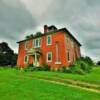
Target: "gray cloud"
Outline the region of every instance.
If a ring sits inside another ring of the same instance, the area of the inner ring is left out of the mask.
[[[30,29],[34,29],[37,24],[35,19],[29,12],[22,3],[18,0],[1,0],[0,3],[0,41],[6,41],[10,43],[13,48],[17,47],[17,44],[16,43],[20,38],[24,31]]]
[[[20,35],[21,33],[26,32],[28,31],[26,30],[32,30],[34,31],[46,24],[50,25],[53,24],[57,25],[59,27],[67,27],[76,38],[81,42],[82,46],[82,54],[85,55],[91,56],[94,59],[100,59],[100,27],[100,22],[99,17],[100,19],[100,14],[99,12],[100,8],[99,3],[100,5],[100,0],[35,0],[37,1],[33,0],[4,0],[0,1],[0,34],[2,33],[5,35],[1,35],[4,39],[8,39],[9,41],[13,40],[13,42],[18,40],[22,38],[19,38],[24,36],[25,35]],[[15,44],[10,42],[8,42],[13,46]]]
[[[73,35],[77,37],[77,39],[81,42],[83,46],[82,47],[82,54],[88,55],[92,57],[94,59],[99,59],[100,57],[100,30],[99,25],[100,27],[100,20],[99,22],[100,15],[99,11],[100,9],[100,5],[99,7],[100,1],[98,0],[66,0],[56,0],[52,2],[51,3],[48,7],[48,8],[43,14],[42,21],[46,23],[46,22],[50,24],[55,24],[68,27],[68,28],[72,33]],[[95,57],[97,58],[94,58]]]

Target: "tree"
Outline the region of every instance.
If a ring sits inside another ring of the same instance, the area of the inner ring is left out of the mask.
[[[93,60],[89,57],[87,56],[85,57],[81,57],[81,59],[88,63],[88,64],[93,66],[94,64]]]
[[[17,55],[18,54],[15,54],[13,50],[7,45],[9,44],[5,42],[1,42],[3,43],[0,43],[0,66],[9,66],[7,65],[11,66],[15,66],[16,65]]]
[[[97,65],[100,65],[100,61],[99,62],[98,60]]]

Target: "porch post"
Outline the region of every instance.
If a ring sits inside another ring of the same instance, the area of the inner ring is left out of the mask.
[[[37,53],[35,53],[35,65],[37,65]]]

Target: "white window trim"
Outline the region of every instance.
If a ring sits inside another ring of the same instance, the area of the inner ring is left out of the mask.
[[[52,52],[47,52],[47,62],[52,62]],[[51,60],[48,60],[48,55],[51,54]]]
[[[28,64],[29,58],[28,54],[27,56],[26,54],[24,57],[24,64]],[[27,57],[27,62],[25,61],[25,57]]]
[[[55,64],[61,64],[61,62],[60,61],[56,61]]]
[[[46,40],[46,44],[49,45],[53,44],[52,43],[52,36],[51,35],[47,35]],[[48,44],[48,38],[49,36],[51,40],[50,44]]]
[[[39,38],[37,38],[33,40],[33,44],[34,48],[40,48],[41,46],[41,40],[43,39]],[[38,46],[36,46],[36,40],[40,41],[40,46],[38,41]]]

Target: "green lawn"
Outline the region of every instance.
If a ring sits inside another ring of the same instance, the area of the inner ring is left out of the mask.
[[[61,73],[45,72],[37,72],[27,73],[19,70],[11,69],[0,69],[0,100],[100,100],[100,94],[98,93],[88,91],[77,88],[74,88],[66,86],[55,84],[47,82],[40,80],[39,80],[35,78],[34,77],[34,75],[48,75],[49,77],[53,75],[53,76],[57,74],[58,76],[58,73],[60,77],[64,77],[69,76]],[[28,75],[31,74],[33,75],[33,77],[31,77]],[[71,76],[72,78],[72,75]]]
[[[38,71],[32,72],[32,74],[33,76],[40,77],[55,78],[57,78],[70,79],[77,80],[87,82],[93,84],[91,83],[95,84],[99,84],[100,86],[100,67],[96,67],[98,68],[94,68],[91,73],[83,75],[73,74],[69,74],[57,72],[50,72],[40,71],[36,72]]]

